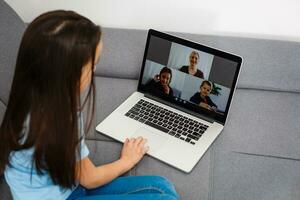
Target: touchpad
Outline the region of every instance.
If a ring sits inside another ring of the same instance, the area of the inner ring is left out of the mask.
[[[162,135],[155,133],[148,129],[144,128],[140,128],[130,137],[132,137],[136,138],[140,136],[147,139],[146,147],[147,146],[149,146],[149,153],[154,152],[155,152],[161,148],[167,140],[167,138]]]

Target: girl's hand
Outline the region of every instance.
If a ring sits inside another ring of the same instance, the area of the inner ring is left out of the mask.
[[[158,82],[160,79],[160,75],[158,74],[154,76],[154,81]]]
[[[147,146],[145,146],[145,144],[147,141],[147,140],[141,137],[136,138],[126,139],[123,146],[121,153],[121,158],[120,158],[128,168],[128,170],[130,169],[140,161],[144,155],[149,149],[149,147]]]
[[[207,109],[210,109],[210,106],[207,104],[203,102],[200,102],[199,106],[203,107]]]
[[[164,91],[165,94],[169,94],[170,90],[169,86],[167,85],[163,85]]]

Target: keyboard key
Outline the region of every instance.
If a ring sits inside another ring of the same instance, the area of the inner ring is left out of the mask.
[[[128,111],[132,114],[136,115],[140,114],[136,111],[132,110]]]
[[[199,138],[191,134],[187,135],[187,137],[193,139],[197,141],[199,140]]]
[[[169,134],[173,136],[177,133],[173,131],[170,131]]]
[[[151,122],[147,121],[144,123],[152,127],[162,131],[166,133],[170,131],[169,130],[163,127],[157,125]]]
[[[193,134],[192,135],[196,137],[201,137],[201,134],[197,132],[193,132]]]
[[[145,119],[141,118],[137,121],[144,123],[143,122],[147,121]]]
[[[169,127],[170,126],[173,126],[173,122],[168,122]]]

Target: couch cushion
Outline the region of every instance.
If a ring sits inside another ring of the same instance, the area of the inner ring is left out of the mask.
[[[299,200],[300,194],[299,186],[300,184],[300,162],[286,159],[278,159],[270,157],[245,155],[226,151],[220,148],[216,148],[215,158],[212,183],[213,185],[211,199],[218,200],[230,199],[231,200],[252,200],[256,199],[265,200],[285,199],[294,200]]]
[[[4,1],[0,1],[0,59],[0,98],[4,103],[8,103],[9,91],[11,86],[15,65],[17,54],[22,35],[25,29],[25,25],[20,18]]]
[[[229,151],[243,152],[257,154],[269,155],[296,159],[300,159],[300,153],[299,149],[300,139],[299,133],[300,127],[299,119],[300,107],[300,93],[295,93],[266,91],[245,89],[237,89],[230,112],[228,117],[228,121],[223,131],[217,140],[218,146],[223,149]]]
[[[244,58],[244,62],[238,83],[238,87],[243,88],[256,88],[272,90],[293,91],[300,92],[300,69],[299,65],[300,61],[300,43],[296,42],[281,41],[261,39],[255,39],[235,37],[201,35],[181,33],[171,33],[178,36],[231,52],[240,55]],[[98,75],[119,77],[137,79],[139,74],[145,45],[147,32],[144,30],[130,30],[122,29],[104,28],[103,31],[104,48],[103,52],[97,73]]]

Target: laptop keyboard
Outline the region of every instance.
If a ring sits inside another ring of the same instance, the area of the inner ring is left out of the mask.
[[[160,130],[168,134],[177,138],[193,145],[196,143],[206,130],[207,130],[208,126],[196,121],[189,118],[166,109],[146,101],[141,99],[124,115],[126,116]]]

